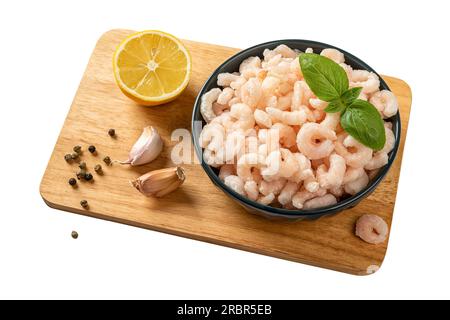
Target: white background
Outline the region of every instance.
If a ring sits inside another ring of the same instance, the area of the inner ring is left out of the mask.
[[[450,260],[449,159],[450,77],[449,12],[445,1],[234,1],[40,1],[1,1],[0,8],[0,154],[0,298],[285,298],[450,298]],[[413,104],[388,252],[382,269],[373,276],[358,277],[104,221],[49,209],[42,201],[38,191],[40,180],[92,50],[101,34],[111,28],[146,29],[162,29],[183,38],[243,48],[265,41],[284,38],[313,39],[342,47],[366,61],[380,73],[400,77],[409,83],[413,92]],[[73,240],[69,235],[73,229],[80,233],[79,240]]]

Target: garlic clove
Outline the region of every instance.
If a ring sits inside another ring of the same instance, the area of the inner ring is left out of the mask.
[[[129,164],[133,166],[143,165],[148,163],[156,159],[161,152],[163,147],[163,143],[161,138],[157,130],[154,127],[150,126],[144,128],[142,133],[138,140],[134,144],[130,151],[128,160],[120,162],[122,164]]]
[[[144,195],[150,197],[150,196],[161,197],[177,189],[184,182],[185,178],[185,174],[183,168],[179,167],[173,167],[171,168],[166,168],[152,171],[145,174],[135,180],[131,182],[134,187]]]

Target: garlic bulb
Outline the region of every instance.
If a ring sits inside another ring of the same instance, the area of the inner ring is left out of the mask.
[[[153,126],[143,128],[143,132],[130,151],[128,160],[120,162],[122,164],[129,164],[133,166],[143,165],[152,161],[161,153],[163,147],[163,143],[159,134]]]
[[[131,181],[132,185],[139,191],[146,196],[150,196],[161,197],[175,190],[184,182],[185,178],[185,174],[183,168],[179,167],[173,167],[171,168],[166,168],[152,171],[145,174],[133,181]]]

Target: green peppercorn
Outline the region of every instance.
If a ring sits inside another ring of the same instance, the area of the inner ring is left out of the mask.
[[[89,152],[93,154],[94,153],[96,152],[96,147],[92,145],[91,144],[88,148]]]
[[[77,145],[73,147],[73,151],[78,154],[82,153],[81,152],[81,148],[82,150],[81,146]]]
[[[115,135],[115,129],[109,129],[108,132],[109,136],[114,137]]]
[[[103,161],[108,165],[112,164],[111,163],[111,160],[109,156],[105,156],[107,157],[104,157]]]
[[[82,200],[81,199],[80,204],[83,208],[87,208],[89,206],[87,200]]]
[[[85,162],[81,162],[79,165],[79,167],[81,170],[85,170],[86,168],[86,163]]]
[[[98,174],[102,173],[102,168],[100,164],[97,164],[94,168],[95,172],[100,173]]]
[[[78,233],[76,231],[72,231],[71,235],[73,239],[77,239],[78,237]]]
[[[91,173],[87,173],[84,175],[84,179],[87,181],[89,181],[93,179],[93,175]]]
[[[74,159],[72,159],[72,155],[70,154],[66,154],[64,157],[64,158],[66,162],[70,162]]]
[[[79,154],[75,152],[71,154],[71,156],[72,160],[75,160],[79,158]]]
[[[70,178],[68,182],[71,186],[75,186],[77,182],[75,178]]]

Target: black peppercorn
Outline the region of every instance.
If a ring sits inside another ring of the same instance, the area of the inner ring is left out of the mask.
[[[85,162],[81,162],[79,165],[79,167],[81,170],[85,170],[86,168],[86,163]]]
[[[82,200],[81,199],[80,204],[83,208],[87,208],[88,207],[88,203],[87,200]]]
[[[94,168],[95,172],[100,173],[102,172],[102,168],[100,164],[97,164]]]
[[[79,155],[79,154],[75,152],[71,154],[72,161],[73,160],[74,160],[78,159]]]
[[[66,162],[70,162],[74,159],[72,159],[72,155],[70,154],[66,154],[64,157],[64,158]]]
[[[76,231],[72,231],[71,235],[73,239],[77,239],[78,237],[78,233]]]
[[[89,152],[91,153],[95,153],[96,149],[96,147],[92,145],[88,147]]]
[[[68,181],[71,186],[72,186],[76,185],[77,182],[75,178],[70,178],[69,181]]]
[[[109,156],[105,156],[107,157],[104,157],[103,161],[108,165],[112,164],[111,163],[111,160]]]
[[[76,177],[77,175],[78,180],[85,179],[86,171],[83,169],[80,170],[80,171],[76,173]]]
[[[89,181],[93,179],[93,175],[91,173],[87,173],[84,175],[84,179],[87,181]]]
[[[81,152],[81,148],[82,150],[81,146],[77,145],[73,147],[73,151],[77,153],[78,154],[82,153]]]
[[[114,137],[115,135],[115,129],[109,129],[108,132],[109,136]]]

